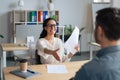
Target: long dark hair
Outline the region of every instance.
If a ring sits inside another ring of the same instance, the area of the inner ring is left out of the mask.
[[[43,38],[47,36],[47,30],[46,32],[45,28],[50,20],[54,20],[56,23],[57,24],[56,20],[53,18],[46,18],[48,19],[44,20],[43,25],[43,29],[41,33],[39,38]],[[53,35],[56,36],[56,35],[57,34]]]

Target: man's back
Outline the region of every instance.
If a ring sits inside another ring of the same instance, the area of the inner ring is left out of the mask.
[[[105,8],[98,11],[97,12],[96,18],[95,25],[94,35],[96,43],[100,44],[101,48],[102,48],[97,54],[97,58],[92,60],[92,61],[84,65],[76,74],[74,80],[120,80],[120,8],[116,8],[110,7],[109,8]]]
[[[98,57],[94,59],[88,63],[83,66],[82,69],[79,70],[76,75],[74,80],[120,80],[120,45],[118,46],[114,46],[106,48],[103,49],[98,52],[97,56]]]

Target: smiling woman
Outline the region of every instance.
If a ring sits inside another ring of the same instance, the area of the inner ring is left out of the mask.
[[[66,56],[64,53],[64,47],[62,41],[62,40],[56,37],[55,38],[56,28],[57,30],[56,25],[57,27],[56,23],[57,23],[55,19],[51,18],[46,19],[43,23],[43,30],[41,34],[40,33],[40,37],[37,42],[36,47],[36,48],[38,52],[39,57],[40,55],[40,59],[41,63],[46,64],[50,64],[57,63],[66,62],[70,61],[70,60],[73,55],[71,52],[67,51],[68,52]],[[79,46],[77,44],[74,48],[77,53],[78,51]]]

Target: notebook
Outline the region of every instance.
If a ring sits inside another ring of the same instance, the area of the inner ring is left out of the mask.
[[[27,70],[27,72],[21,72],[20,69],[17,69],[9,72],[20,77],[24,78],[28,79],[26,78],[31,78],[31,77],[41,74],[39,73],[31,70]]]

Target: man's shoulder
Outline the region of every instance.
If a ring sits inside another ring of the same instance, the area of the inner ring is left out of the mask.
[[[102,58],[103,59],[96,58],[87,63],[81,68],[89,73],[91,73],[91,72],[95,74],[98,73],[105,72],[103,71],[111,70],[112,67],[116,67],[114,66],[109,66],[115,63],[109,62],[109,60],[106,60]]]
[[[98,70],[98,68],[100,68],[102,64],[99,63],[102,62],[98,59],[94,59],[90,61],[83,66],[83,68],[89,71]]]

